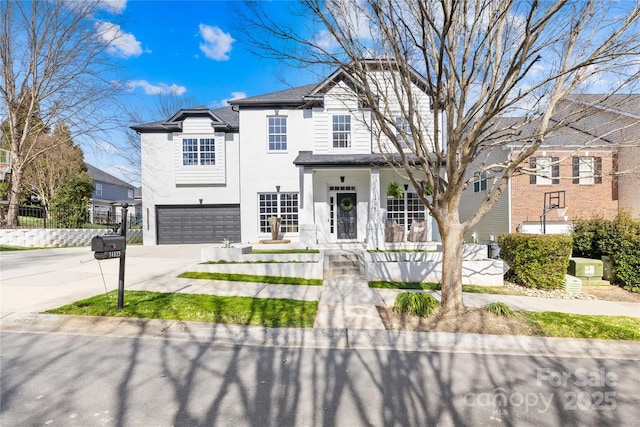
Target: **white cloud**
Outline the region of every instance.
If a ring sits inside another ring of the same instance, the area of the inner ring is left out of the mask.
[[[133,34],[123,32],[119,25],[103,21],[95,23],[97,35],[104,42],[109,44],[108,51],[113,54],[125,58],[142,55],[143,51],[141,47],[141,43],[137,40]]]
[[[126,7],[127,3],[127,0],[98,0],[101,7],[109,12],[113,13],[118,14],[122,13]]]
[[[126,84],[130,91],[132,91],[136,88],[142,88],[147,95],[169,94],[178,96],[183,95],[187,91],[186,87],[177,85],[175,83],[170,85],[164,83],[160,83],[156,85],[154,85],[145,80],[134,80],[132,81],[128,81]]]
[[[229,59],[229,54],[235,41],[230,34],[222,31],[219,27],[211,26],[204,24],[199,25],[200,34],[204,41],[204,42],[199,45],[200,49],[208,58],[219,61],[224,61]]]
[[[228,106],[230,101],[238,99],[242,99],[247,97],[247,96],[245,92],[237,91],[231,93],[231,97],[230,98],[226,98],[219,101],[214,101],[211,106],[211,108],[218,108]]]

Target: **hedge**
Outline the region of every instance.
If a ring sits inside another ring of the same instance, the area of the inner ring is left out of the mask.
[[[614,283],[632,292],[640,293],[640,220],[633,218],[628,212],[622,212],[616,218],[609,220],[598,218],[574,221],[572,236],[574,240],[573,249],[573,256],[600,259],[603,255],[610,256],[615,277]]]
[[[568,235],[544,235],[522,234],[503,234],[498,237],[502,257],[510,268],[510,279],[517,283],[534,288],[550,290],[563,287],[566,273],[568,268],[572,249],[572,237]]]

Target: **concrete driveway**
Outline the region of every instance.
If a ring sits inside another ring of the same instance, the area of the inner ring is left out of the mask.
[[[118,289],[119,259],[96,261],[89,247],[34,250],[0,252],[0,313],[4,314],[14,312],[40,312],[104,292]],[[160,277],[174,277],[186,270],[191,265],[200,261],[200,250],[208,245],[201,245],[128,246],[126,255],[125,288]]]

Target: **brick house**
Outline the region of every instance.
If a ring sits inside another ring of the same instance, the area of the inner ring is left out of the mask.
[[[464,236],[466,241],[486,242],[495,240],[498,234],[507,232],[548,233],[568,232],[574,219],[599,217],[612,218],[622,210],[627,210],[636,216],[640,216],[640,107],[640,95],[622,96],[582,95],[571,98],[559,104],[554,120],[557,128],[543,143],[539,150],[521,165],[523,173],[515,174],[510,180],[505,193],[488,214],[471,230]],[[461,216],[463,220],[476,211],[491,180],[489,172],[481,175],[466,189],[461,202]],[[507,145],[491,154],[490,162],[504,161],[515,155],[517,144]],[[476,172],[472,168],[468,176]]]

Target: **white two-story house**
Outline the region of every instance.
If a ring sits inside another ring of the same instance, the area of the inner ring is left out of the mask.
[[[432,239],[432,222],[425,207],[411,187],[401,179],[402,174],[391,167],[387,160],[395,148],[378,132],[369,112],[357,95],[358,89],[344,69],[338,69],[322,82],[233,101],[229,107],[213,110],[201,107],[180,110],[167,120],[132,127],[141,135],[144,245],[180,243],[219,243],[224,240],[252,243],[271,239],[269,217],[276,216],[282,219],[279,237],[308,247],[335,242],[361,242],[372,248],[384,246],[386,220],[393,220],[407,232],[414,220],[425,220],[427,241]],[[418,84],[414,87],[426,118],[432,105],[424,84]],[[386,188],[391,181],[397,182],[404,193],[402,198],[388,198]],[[402,123],[399,106],[390,105],[389,110],[394,119]],[[433,123],[421,123],[424,132],[434,133]],[[380,69],[370,77],[382,80],[386,70]],[[413,70],[415,82],[424,82],[423,77]]]

